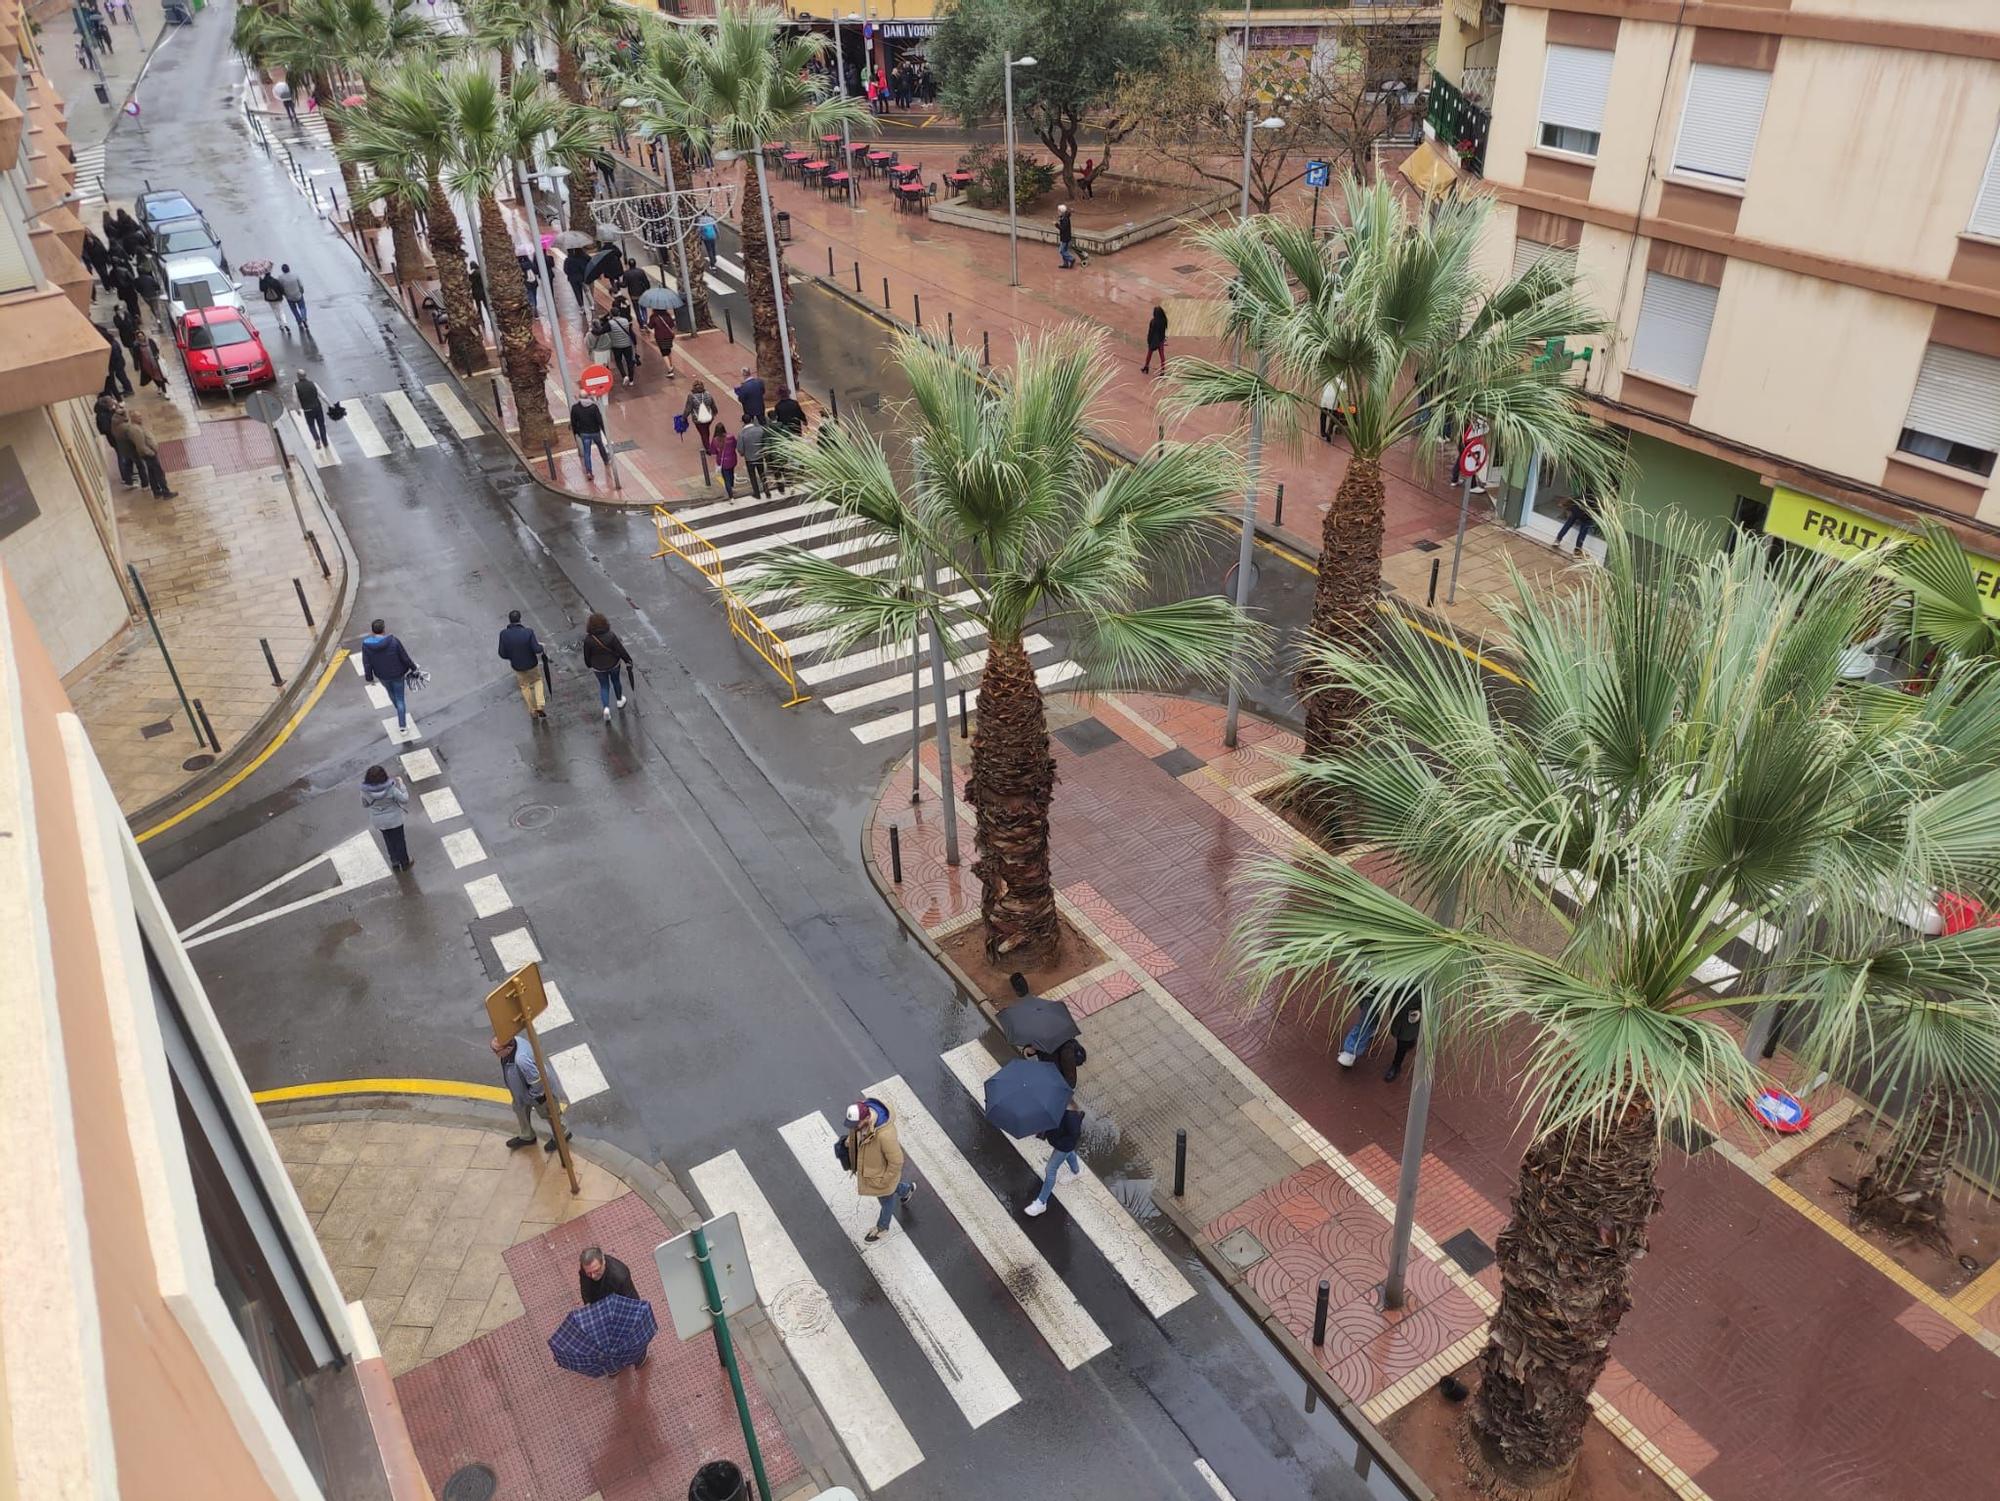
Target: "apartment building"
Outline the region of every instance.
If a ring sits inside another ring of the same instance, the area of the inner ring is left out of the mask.
[[[1984,556],[2000,551],[2000,0],[1535,0],[1450,0],[1442,22],[1429,113],[1436,144],[1497,199],[1482,261],[1495,279],[1550,254],[1571,260],[1614,333],[1551,353],[1571,365],[1605,420],[1628,433],[1638,525],[1675,506],[1719,546],[1748,530],[1836,553],[1936,518]],[[1507,517],[1531,532],[1551,533],[1567,507],[1568,479],[1534,456],[1508,455]]]

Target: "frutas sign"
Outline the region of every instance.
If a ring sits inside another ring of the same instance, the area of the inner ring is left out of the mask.
[[[1768,534],[1842,559],[1887,543],[1913,540],[1913,533],[1882,520],[1811,495],[1781,487],[1774,487],[1765,526]],[[2000,560],[1974,552],[1968,552],[1984,613],[2000,619]]]

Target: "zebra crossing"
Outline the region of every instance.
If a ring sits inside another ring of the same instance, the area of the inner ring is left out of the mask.
[[[75,207],[80,219],[91,208],[106,202],[104,188],[107,142],[78,149],[73,153],[76,170],[74,189],[79,196]]]
[[[929,643],[896,643],[829,655],[837,633],[823,625],[811,608],[767,599],[757,613],[787,647],[800,687],[812,691],[823,708],[846,721],[854,738],[871,745],[934,723],[935,706],[926,672],[914,717],[908,704],[913,666],[928,661]],[[878,573],[897,566],[894,544],[836,509],[795,489],[778,488],[759,500],[744,496],[675,512],[677,519],[697,532],[712,548],[700,561],[719,561],[733,588],[755,570],[760,558],[781,547],[799,547],[817,557],[837,561],[856,573]],[[963,691],[967,710],[976,705],[987,653],[976,645],[983,633],[975,623],[949,624],[944,678],[949,688]],[[1061,654],[1058,642],[1037,633],[1023,640],[1040,686],[1050,690],[1081,678],[1084,668]],[[962,581],[952,569],[940,569],[938,581],[951,604],[969,604],[977,597],[971,589],[949,589]]]
[[[712,1215],[737,1214],[756,1284],[781,1338],[872,1491],[918,1466],[925,1456],[873,1373],[888,1351],[870,1358],[838,1312],[823,1280],[848,1281],[855,1257],[969,1427],[983,1427],[1020,1405],[1023,1390],[1045,1385],[1048,1371],[1006,1369],[932,1266],[924,1245],[938,1251],[937,1209],[982,1259],[1040,1339],[1040,1347],[1062,1370],[1078,1370],[1111,1348],[1111,1340],[1075,1291],[1032,1241],[1018,1212],[1033,1192],[1025,1174],[1003,1194],[989,1185],[916,1093],[899,1074],[864,1091],[890,1107],[919,1197],[906,1222],[872,1243],[865,1238],[876,1217],[876,1201],[861,1197],[833,1153],[844,1126],[816,1111],[776,1128],[778,1145],[754,1140],[693,1167],[689,1174]],[[1149,1316],[1158,1320],[1194,1297],[1194,1287],[1178,1266],[1086,1164],[1082,1176],[1059,1183],[1054,1199]],[[842,1265],[813,1269],[795,1239],[823,1210],[842,1231]],[[941,1055],[949,1071],[977,1100],[997,1063],[978,1039]],[[809,1195],[771,1195],[794,1164],[811,1186]],[[1032,1140],[1014,1144],[1037,1177],[1047,1161],[1047,1146]],[[918,1240],[909,1231],[928,1209],[935,1215]],[[1066,1271],[1082,1263],[1074,1254],[1058,1257]]]
[[[314,446],[302,415],[296,409],[286,414],[287,436],[294,451],[309,456],[315,467],[322,470],[354,462],[385,458],[397,451],[422,450],[437,447],[441,432],[462,440],[476,437],[484,430],[449,382],[432,382],[421,389],[427,400],[421,405],[411,393],[400,389],[356,394],[322,391],[327,405],[339,400],[346,410],[343,421],[327,421],[328,446]]]

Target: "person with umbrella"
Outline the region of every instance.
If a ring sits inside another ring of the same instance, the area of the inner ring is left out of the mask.
[[[1088,1056],[1079,1039],[1079,1030],[1067,1005],[1029,994],[1026,978],[1017,971],[1008,978],[1019,999],[998,1014],[1002,1033],[1028,1059],[1042,1058],[1054,1062],[1070,1090],[1077,1085],[1077,1072]]]
[[[1080,1140],[1085,1116],[1072,1099],[1056,1127],[1039,1134],[1051,1149],[1040,1192],[1022,1211],[1029,1217],[1038,1217],[1046,1211],[1058,1180],[1060,1170],[1066,1166],[1072,1179],[1082,1176],[1082,1166],[1076,1150]]]
[[[562,265],[562,273],[569,286],[580,310],[584,305],[584,293],[590,256],[584,246],[572,245],[566,249]]]
[[[1072,1090],[1055,1063],[1043,1057],[1013,1059],[988,1078],[983,1089],[988,1122],[1019,1140],[1058,1128],[1071,1105]]]
[[[645,1364],[649,1345],[657,1332],[657,1321],[648,1301],[613,1290],[569,1312],[547,1342],[557,1366],[585,1376],[604,1377]]]
[[[657,348],[665,363],[665,372],[668,379],[678,378],[672,359],[673,348],[677,332],[675,324],[674,311],[680,300],[676,294],[662,287],[653,287],[639,296],[639,307],[646,312],[646,327],[654,335]]]
[[[838,1153],[844,1165],[855,1175],[858,1195],[877,1199],[880,1208],[876,1223],[865,1235],[866,1242],[877,1242],[893,1223],[895,1208],[908,1202],[914,1191],[914,1182],[904,1176],[905,1158],[889,1108],[880,1099],[866,1096],[846,1108],[847,1133],[838,1144]]]
[[[598,1246],[589,1246],[581,1254],[579,1260],[579,1289],[582,1302],[587,1306],[613,1295],[639,1300],[628,1266],[619,1259],[608,1256]]]

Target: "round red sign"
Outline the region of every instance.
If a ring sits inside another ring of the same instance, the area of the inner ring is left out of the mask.
[[[614,381],[613,373],[609,367],[602,364],[593,364],[582,371],[579,380],[580,388],[584,393],[594,397],[601,397],[611,389]]]

